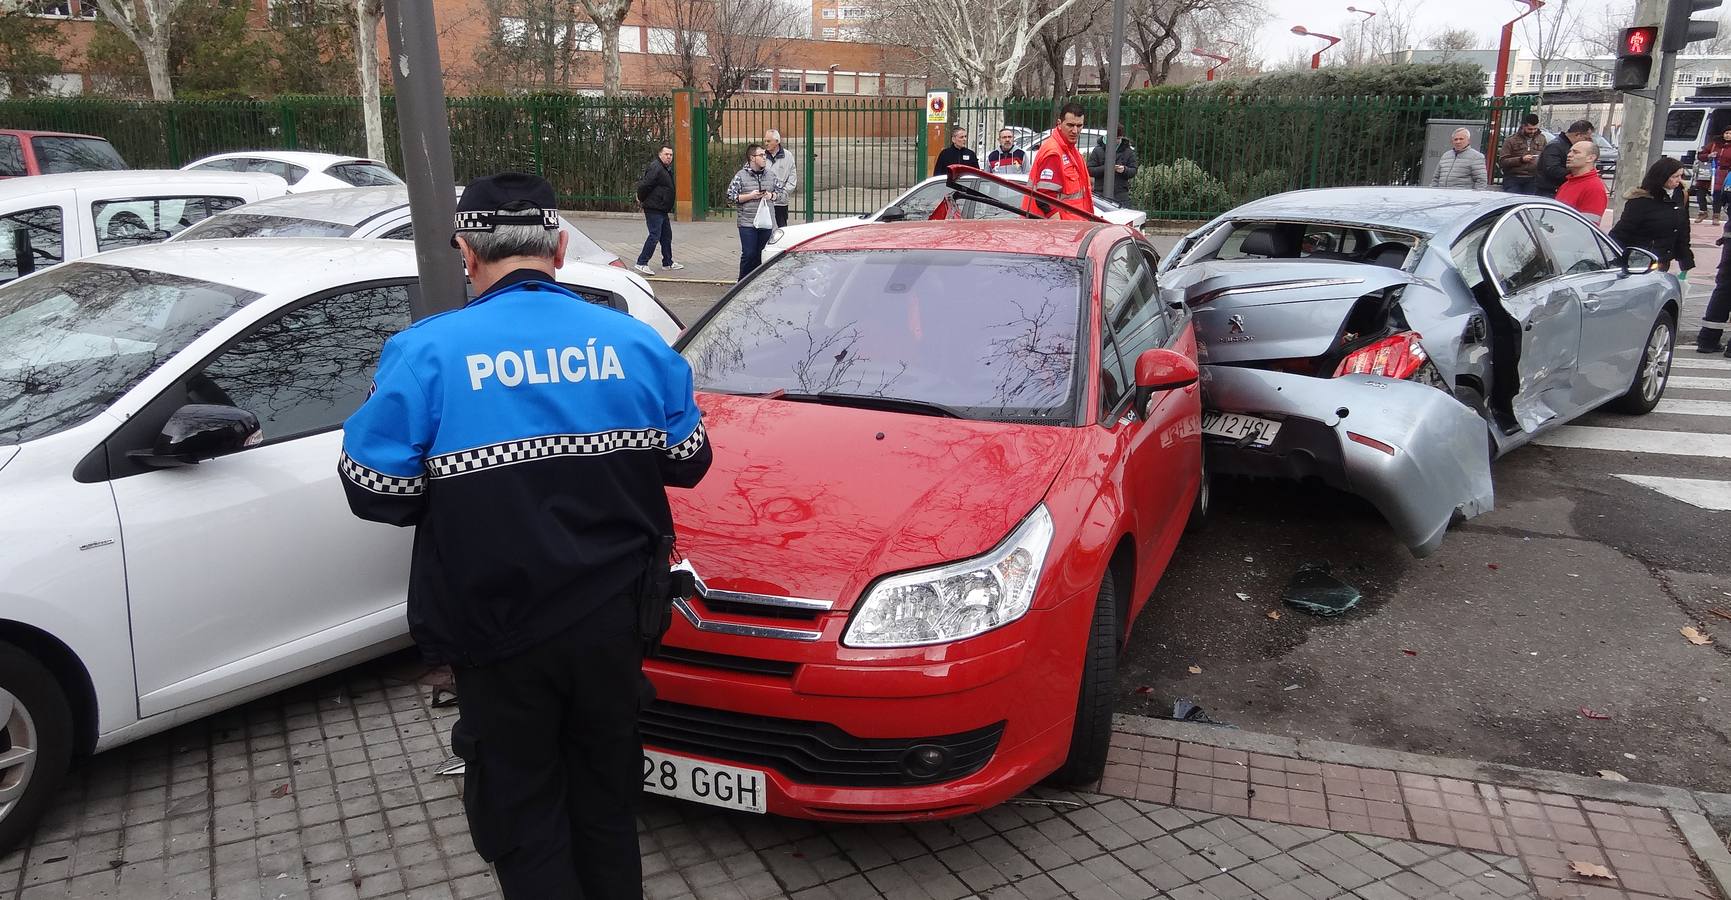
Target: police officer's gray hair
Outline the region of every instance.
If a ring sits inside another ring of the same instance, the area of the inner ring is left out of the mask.
[[[538,225],[500,225],[491,232],[461,232],[460,236],[483,262],[489,263],[513,257],[529,257],[551,259],[556,254],[560,231],[556,229],[548,229]],[[499,210],[503,215],[509,211]]]

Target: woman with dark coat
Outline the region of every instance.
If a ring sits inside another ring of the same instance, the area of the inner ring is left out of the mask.
[[[1669,157],[1662,157],[1647,170],[1640,185],[1625,194],[1625,206],[1609,235],[1624,247],[1639,247],[1657,255],[1662,268],[1669,269],[1671,261],[1676,261],[1684,273],[1694,269],[1695,260],[1689,244],[1690,226],[1686,202],[1678,193],[1683,177],[1681,163]]]

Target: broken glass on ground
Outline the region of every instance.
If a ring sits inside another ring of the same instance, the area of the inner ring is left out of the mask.
[[[1337,616],[1355,607],[1362,598],[1361,591],[1331,575],[1331,566],[1325,562],[1307,562],[1300,565],[1282,594],[1284,602],[1310,614],[1325,617]]]

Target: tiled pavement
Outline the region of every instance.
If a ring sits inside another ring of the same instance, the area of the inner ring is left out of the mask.
[[[650,798],[640,820],[647,898],[1062,897],[1282,898],[1715,897],[1666,811],[1472,782],[1264,755],[1120,732],[1108,776],[1095,793],[1040,791],[977,816],[913,825],[827,825],[743,814]],[[275,898],[467,898],[496,896],[494,881],[468,841],[456,780],[436,775],[455,710],[430,705],[441,675],[402,653],[100,756],[82,766],[28,846],[0,858],[0,897],[45,898]],[[1576,876],[1571,861],[1606,865],[1613,878]]]

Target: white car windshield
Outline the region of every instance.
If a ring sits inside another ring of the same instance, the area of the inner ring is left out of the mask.
[[[0,288],[0,444],[19,443],[48,435],[86,421],[117,399],[163,362],[238,308],[260,296],[237,288],[169,274],[125,267],[75,262]]]
[[[1078,260],[1053,257],[932,250],[797,252],[785,254],[753,277],[686,338],[681,350],[692,364],[698,389],[742,394],[843,395],[934,405],[966,418],[1005,421],[1068,422],[1077,378],[1078,333],[1082,325],[1082,268]]]
[[[354,226],[311,219],[235,212],[210,217],[196,224],[178,236],[177,240],[210,240],[228,238],[297,237],[346,237],[356,232]]]

